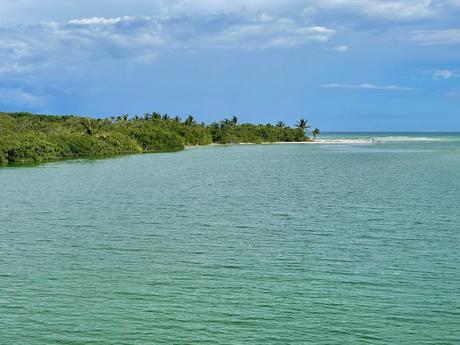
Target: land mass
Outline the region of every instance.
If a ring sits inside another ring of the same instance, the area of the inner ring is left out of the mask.
[[[71,115],[57,116],[26,113],[0,113],[0,164],[23,163],[38,163],[46,161],[84,157],[98,157],[147,152],[170,152],[182,150],[187,146],[207,145],[212,144],[290,142],[309,141],[306,131],[310,128],[308,121],[301,119],[293,129],[282,122],[275,124],[239,124],[237,116],[207,125],[196,121],[192,115],[183,120],[179,116],[171,117],[166,114],[152,113],[130,118],[128,115],[99,119]],[[319,130],[315,128],[314,135],[319,134]]]

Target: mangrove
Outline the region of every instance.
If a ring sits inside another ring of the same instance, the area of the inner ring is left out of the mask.
[[[178,116],[171,116],[154,112],[132,117],[125,114],[116,117],[102,118],[94,118],[70,115],[61,116],[26,113],[12,113],[0,112],[0,164],[35,163],[54,160],[83,157],[97,157],[136,153],[180,151],[188,146],[219,144],[291,142],[309,141],[308,132],[310,126],[307,120],[301,119],[293,129],[282,122],[275,124],[261,124],[239,123],[237,115],[212,124],[198,123],[192,115],[183,120]],[[314,137],[320,133],[315,130]]]

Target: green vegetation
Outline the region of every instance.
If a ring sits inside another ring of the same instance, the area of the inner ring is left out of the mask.
[[[314,139],[312,140],[316,140],[317,136],[321,134],[321,133],[320,129],[316,128],[312,131],[313,137]]]
[[[210,144],[286,142],[309,141],[306,132],[310,127],[307,121],[301,119],[295,128],[290,128],[282,122],[272,125],[239,124],[237,116],[207,125],[196,122],[193,116],[188,116],[183,122],[180,117],[171,117],[166,114],[151,113],[131,118],[126,114],[116,117],[97,119],[74,116],[58,116],[36,115],[28,113],[0,113],[0,164],[17,163],[34,163],[52,160],[81,157],[96,157],[145,152],[169,152],[182,150],[186,146]]]
[[[296,125],[295,126],[300,129],[304,132],[308,131],[311,127],[308,122],[308,121],[302,118],[296,123]]]

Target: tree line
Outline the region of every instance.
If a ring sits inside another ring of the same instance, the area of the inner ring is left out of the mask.
[[[100,119],[70,115],[62,116],[39,115],[28,113],[0,113],[0,163],[31,163],[77,157],[94,157],[146,152],[172,152],[181,150],[188,146],[196,145],[246,143],[293,142],[314,140],[321,132],[316,128],[311,132],[313,140],[308,135],[311,128],[307,120],[301,118],[292,128],[281,122],[274,124],[260,124],[240,123],[237,116],[208,124],[198,122],[191,114],[185,118],[155,112],[129,118],[128,114]]]

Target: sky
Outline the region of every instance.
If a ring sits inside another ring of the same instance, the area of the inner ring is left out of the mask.
[[[73,114],[102,117],[124,114],[137,115],[155,111],[184,117],[189,114],[207,123],[237,114],[241,122],[273,123],[280,120],[292,126],[299,118],[305,118],[324,131],[460,131],[460,0],[133,0],[0,0],[0,111],[24,111],[51,114]]]

